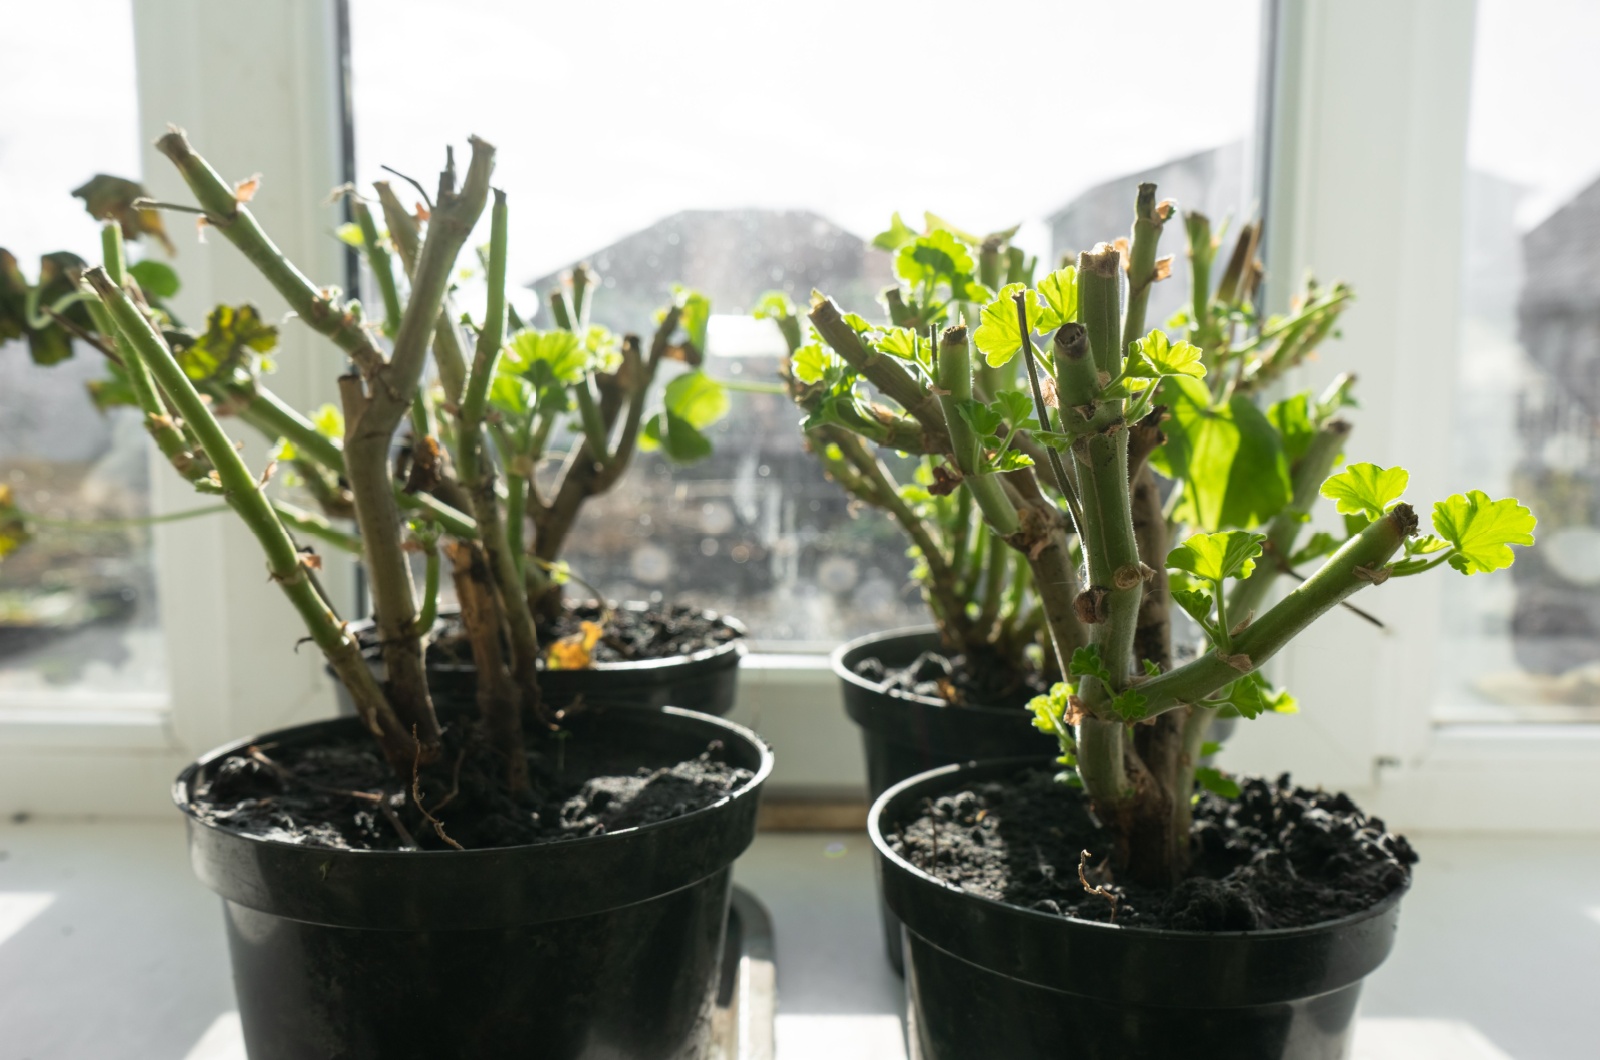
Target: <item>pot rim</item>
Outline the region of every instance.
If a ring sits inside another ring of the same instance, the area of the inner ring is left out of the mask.
[[[172,782],[170,791],[174,803],[190,824],[225,834],[231,838],[276,847],[312,850],[326,857],[357,856],[370,860],[395,859],[413,863],[419,858],[486,859],[545,848],[583,849],[615,839],[698,820],[741,798],[758,792],[774,770],[775,756],[769,744],[753,730],[720,717],[668,705],[651,712],[622,707],[630,718],[655,714],[686,717],[711,724],[747,741],[758,751],[759,765],[749,781],[714,802],[676,817],[592,836],[539,843],[463,850],[364,850],[341,848],[310,847],[265,836],[235,832],[218,823],[201,819],[193,811],[189,793],[198,772],[216,761],[272,737],[281,738],[336,721],[358,722],[355,718],[325,719],[242,738],[214,748],[189,763]]]
[[[1239,931],[1187,931],[1163,928],[1131,927],[1051,914],[979,895],[929,874],[900,856],[888,845],[881,823],[890,802],[911,787],[937,778],[948,777],[980,767],[1054,765],[1054,756],[1044,755],[972,761],[934,768],[901,781],[882,792],[870,808],[866,830],[880,857],[892,863],[895,869],[911,877],[917,886],[936,888],[1008,915],[1034,919],[1042,930],[1064,930],[1118,932],[1135,939],[1176,941],[1221,938],[1244,939],[1288,939],[1318,935],[1383,915],[1404,899],[1414,879],[1409,867],[1404,885],[1365,910],[1334,919],[1297,927]]]
[[[688,654],[651,659],[597,662],[580,670],[556,672],[646,674],[658,670],[718,659],[729,655],[741,657],[748,653],[749,632],[741,620],[711,609],[700,609],[700,616],[723,623],[739,635],[723,643]],[[476,673],[472,664],[428,664],[428,669],[441,674]],[[358,634],[373,627],[374,621],[370,617],[349,623],[350,632]],[[618,609],[646,611],[652,606],[646,601],[625,601],[616,605]],[[441,611],[431,634],[438,632],[447,616],[459,614],[459,610]],[[540,674],[553,672],[540,668]]]
[[[870,681],[855,672],[844,661],[847,654],[872,647],[895,638],[922,636],[938,637],[939,631],[937,625],[925,625],[894,628],[858,637],[838,646],[829,656],[830,667],[838,678],[866,692],[925,707],[956,710],[978,714],[1003,715],[1009,717],[1017,713],[1016,708],[1006,708],[983,705],[953,704],[943,699],[885,688],[882,684]]]

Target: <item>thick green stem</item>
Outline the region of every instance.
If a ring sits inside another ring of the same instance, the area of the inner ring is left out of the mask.
[[[504,343],[508,210],[504,192],[495,189],[492,215],[487,309],[460,407],[460,459],[462,484],[470,493],[489,575],[500,596],[500,610],[512,649],[512,672],[523,702],[538,711],[541,701],[537,677],[538,642],[521,572],[508,544],[500,510],[492,464],[484,450],[483,416],[486,410],[488,393]],[[518,716],[495,722],[498,728],[520,732]]]
[[[460,401],[466,373],[466,363],[455,308],[450,297],[445,297],[434,330],[433,353],[440,380],[447,402],[456,403]],[[421,243],[421,232],[416,218],[406,210],[387,182],[382,181],[374,183],[390,236],[406,273],[409,277],[414,274]]]
[[[385,358],[358,317],[339,303],[332,293],[316,286],[281,251],[260,226],[249,209],[237,200],[234,189],[200,156],[193,151],[183,131],[174,128],[157,141],[157,146],[177,167],[205,213],[206,220],[236,246],[310,327],[331,339],[354,361],[365,377],[376,379],[385,372]]]
[[[586,376],[570,388],[576,399],[583,430],[583,445],[587,447],[591,459],[603,463],[609,459],[609,438],[590,377]]]
[[[1208,216],[1198,212],[1190,212],[1185,215],[1185,220],[1191,280],[1191,294],[1187,340],[1205,350],[1208,354],[1215,352],[1210,349],[1210,273],[1216,250]]]
[[[937,396],[956,463],[964,477],[963,486],[970,490],[986,521],[997,534],[1007,537],[1017,532],[1018,526],[1016,510],[1007,497],[997,476],[992,473],[981,473],[979,440],[959,410],[962,403],[972,399],[972,378],[970,340],[964,325],[947,328],[939,343],[937,373],[939,387],[944,393]]]
[[[125,362],[141,361],[198,436],[215,470],[224,497],[263,546],[271,576],[299,612],[311,636],[351,693],[361,716],[394,768],[408,773],[416,757],[416,744],[363,660],[358,643],[338,619],[315,585],[293,540],[274,511],[259,480],[249,471],[230,439],[159,334],[128,297],[101,268],[93,268],[84,277],[109,309]]]
[[[1003,538],[996,537],[991,539],[991,546],[985,573],[986,577],[977,625],[985,635],[991,635],[999,614],[1002,597],[1007,584],[1008,563],[1010,548]]]
[[[360,536],[337,529],[327,518],[284,501],[271,500],[272,507],[285,525],[308,536],[314,537],[333,545],[348,553],[358,556],[363,552]]]
[[[929,437],[927,444],[916,451],[925,452],[949,452],[950,446],[947,424],[940,399],[915,378],[895,359],[868,348],[857,333],[845,321],[837,305],[830,299],[820,299],[812,309],[808,318],[830,347],[883,394],[897,403],[920,424]],[[970,372],[967,393],[970,397]]]
[[[818,442],[837,444],[844,457],[859,475],[858,486],[850,491],[866,502],[887,511],[910,537],[921,553],[928,568],[928,582],[923,586],[932,604],[945,618],[948,624],[964,640],[970,624],[965,613],[965,600],[957,583],[958,575],[923,522],[900,495],[898,486],[882,463],[853,434],[837,429],[824,429],[819,433]]]
[[[101,237],[104,267],[112,283],[119,288],[126,284],[125,250],[119,222],[113,221],[102,226]]]
[[[1140,691],[1146,698],[1142,716],[1154,716],[1183,704],[1197,703],[1239,677],[1255,670],[1323,614],[1366,586],[1382,582],[1388,575],[1385,566],[1407,539],[1417,531],[1417,517],[1409,505],[1401,503],[1373,522],[1326,560],[1324,565],[1233,639],[1231,656],[1214,650],[1191,662],[1141,684]]]
[[[1192,825],[1191,796],[1194,789],[1195,771],[1201,761],[1205,737],[1216,714],[1216,709],[1196,705],[1180,709],[1182,715],[1181,738],[1181,751],[1172,801],[1173,831],[1175,835],[1187,838]]]
[[[1328,476],[1341,454],[1351,428],[1347,421],[1336,419],[1327,423],[1317,431],[1292,471],[1293,494],[1289,505],[1270,522],[1267,528],[1262,560],[1256,564],[1250,577],[1236,583],[1228,597],[1227,608],[1236,620],[1247,620],[1262,607],[1275,580],[1286,568],[1299,536],[1318,498],[1321,484]]]
[[[1090,716],[1085,718],[1076,725],[1077,767],[1085,789],[1094,799],[1114,804],[1130,795],[1133,789],[1125,764],[1126,725],[1116,719],[1108,720]]]
[[[1091,636],[1112,679],[1109,689],[1093,678],[1084,678],[1078,692],[1088,710],[1101,718],[1110,718],[1110,696],[1125,687],[1133,671],[1133,647],[1144,580],[1132,522],[1128,475],[1128,434],[1123,423],[1120,398],[1101,402],[1085,423],[1095,431],[1073,443],[1084,523],[1078,527],[1087,562],[1091,596],[1083,612],[1094,620]],[[1118,307],[1118,252],[1108,247],[1080,255],[1078,268],[1080,304],[1089,351],[1088,358],[1075,358],[1078,367],[1088,360],[1111,379],[1122,372],[1121,319]],[[1069,356],[1069,369],[1059,377],[1063,401],[1077,401],[1083,384]]]
[[[392,340],[397,334],[402,316],[402,308],[390,253],[381,243],[377,227],[370,210],[365,202],[352,193],[350,198],[351,209],[362,236],[362,252],[378,287],[384,307],[384,334]]]
[[[1129,253],[1128,270],[1129,289],[1127,306],[1122,332],[1122,352],[1125,356],[1129,346],[1145,335],[1146,312],[1152,288],[1161,276],[1157,261],[1158,244],[1163,225],[1171,209],[1171,203],[1156,204],[1156,184],[1147,182],[1139,184]]]
[[[440,562],[439,549],[436,541],[431,541],[424,546],[425,568],[423,597],[416,624],[417,634],[426,638],[437,620],[437,605],[440,580]]]
[[[402,714],[434,719],[423,666],[421,642],[415,635],[416,599],[409,563],[402,546],[401,520],[388,465],[389,450],[396,428],[409,409],[425,365],[428,349],[457,258],[485,206],[495,151],[488,143],[474,138],[471,159],[465,179],[458,190],[453,157],[447,160],[424,241],[418,253],[411,292],[382,382],[367,388],[348,376],[339,381],[346,422],[345,463],[365,547],[368,576],[390,694]],[[423,742],[431,748],[437,741],[437,722],[433,730],[421,729]]]
[[[294,446],[299,457],[307,457],[341,478],[346,477],[344,453],[338,442],[320,433],[313,424],[296,410],[284,403],[270,390],[258,384],[246,398],[239,417],[271,440],[288,439]],[[427,494],[406,492],[403,483],[392,484],[396,500],[402,507],[423,513],[453,535],[474,539],[479,531],[470,517]]]

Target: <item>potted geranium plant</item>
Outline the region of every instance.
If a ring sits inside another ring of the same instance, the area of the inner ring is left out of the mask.
[[[742,625],[728,617],[669,604],[655,606],[566,599],[565,586],[582,579],[560,558],[587,502],[616,488],[638,451],[659,449],[675,462],[690,463],[711,453],[711,441],[704,431],[723,416],[729,403],[721,384],[700,370],[711,308],[703,294],[681,287],[657,315],[647,344],[633,334],[619,336],[589,320],[602,278],[581,264],[547,295],[554,328],[528,328],[513,304],[507,305],[511,333],[486,400],[487,435],[504,474],[504,526],[515,565],[526,586],[537,629],[550,648],[542,661],[547,692],[566,699],[581,695],[644,705],[691,704],[698,710],[724,715],[734,704],[738,663],[745,651]],[[413,273],[419,246],[418,225],[429,204],[407,208],[389,182],[374,184],[387,231],[380,231],[368,204],[355,197],[344,238],[361,250],[385,305],[383,330],[392,337],[400,323],[400,287],[393,258],[397,255],[406,277]],[[440,384],[421,393],[411,430],[426,454],[430,439],[449,455],[458,445],[448,412],[459,402],[465,363],[456,314],[447,299],[433,337]],[[446,612],[429,652],[429,666],[442,690],[470,692],[473,674],[459,614]],[[449,483],[424,472],[423,479],[444,502],[456,501]],[[656,391],[660,369],[674,360],[688,367]]]
[[[1211,515],[1206,506],[1253,466],[1237,440],[1252,354],[1285,326],[1264,321],[1260,339],[1232,346],[1224,333],[1251,311],[1243,300],[1228,321],[1190,311],[1195,333],[1224,339],[1211,350],[1144,327],[1149,286],[1164,276],[1156,242],[1174,210],[1142,185],[1128,244],[1102,244],[1033,285],[1001,290],[983,309],[977,335],[936,309],[928,342],[895,357],[896,322],[875,326],[816,295],[808,317],[824,346],[813,353],[831,401],[825,420],[876,443],[883,424],[903,449],[931,453],[995,534],[1026,558],[1064,681],[1030,704],[1035,725],[1058,742],[1053,762],[1034,758],[945,767],[899,783],[877,799],[869,821],[888,905],[903,921],[912,1022],[923,1057],[1041,1056],[1065,1043],[1086,1056],[1240,1055],[1302,1057],[1343,1055],[1362,978],[1386,956],[1414,854],[1343,796],[1201,771],[1207,731],[1218,716],[1253,718],[1291,703],[1261,675],[1261,666],[1317,618],[1354,595],[1446,564],[1464,574],[1488,573],[1512,562],[1511,546],[1532,544],[1533,517],[1524,506],[1475,491],[1434,504],[1429,535],[1403,496],[1406,472],[1358,462],[1316,484],[1345,518],[1344,534],[1315,536],[1291,558],[1293,533],[1274,540],[1274,522],[1285,510],[1308,511],[1311,498],[1287,488],[1276,512],[1242,502]],[[1171,470],[1197,523],[1237,521],[1243,527],[1195,533],[1171,550],[1140,529],[1139,461]],[[1171,596],[1204,634],[1198,655],[1178,662],[1147,632],[1147,603],[1166,575]],[[1032,400],[976,398],[974,337],[985,361],[1021,361]],[[1270,607],[1264,592],[1240,612],[1237,587],[1290,560],[1321,564]],[[864,424],[837,410],[869,383],[879,396]],[[1306,443],[1314,418],[1281,425],[1278,436]],[[1041,449],[1042,461],[1014,448],[1022,431]],[[1220,376],[1236,382],[1214,397],[1203,381]],[[1207,437],[1232,425],[1232,447]],[[1056,486],[1059,506],[1037,483],[1045,475]]]
[[[775,321],[791,353],[783,372],[792,397],[805,414],[807,447],[854,500],[883,511],[905,532],[917,561],[912,573],[934,618],[934,626],[873,634],[841,646],[832,656],[847,711],[861,729],[872,798],[902,779],[942,764],[1028,753],[1038,739],[1024,705],[1061,676],[1027,558],[993,533],[936,431],[888,414],[857,386],[865,375],[843,371],[814,328],[809,335],[788,298],[773,292],[758,305],[755,316]],[[1230,369],[1203,382],[1186,376],[1172,384],[1178,427],[1171,445],[1158,414],[1130,427],[1131,502],[1142,554],[1159,557],[1184,529],[1214,531],[1270,521],[1268,546],[1275,556],[1235,591],[1239,613],[1255,610],[1279,575],[1327,549],[1328,535],[1297,551],[1307,513],[1350,428],[1337,413],[1348,402],[1352,379],[1343,377],[1320,398],[1304,392],[1267,405],[1266,388],[1317,351],[1352,296],[1342,284],[1323,291],[1313,283],[1291,312],[1262,329],[1252,327],[1258,226],[1244,225],[1219,275],[1214,267],[1219,247],[1207,217],[1192,212],[1186,219],[1192,280],[1189,306],[1170,324]],[[942,399],[927,328],[942,321],[967,321],[977,346],[968,396],[954,399],[949,412],[995,439],[994,467],[1018,488],[1060,499],[1045,448],[1033,439],[1032,398],[1015,354],[1021,343],[1009,298],[1032,284],[1038,263],[1008,243],[1015,229],[976,237],[929,213],[920,237],[897,217],[874,243],[894,252],[899,285],[884,292],[889,321],[871,328],[859,315],[846,317],[874,353],[898,362]],[[1180,629],[1176,649],[1164,574],[1147,584],[1138,623],[1139,656],[1163,667],[1198,650],[1198,628]],[[1141,328],[1151,286],[1170,273],[1170,261],[1150,257],[1129,314],[1129,326]],[[1073,295],[1070,267],[1039,284],[1055,320]],[[890,962],[900,969],[899,924],[885,907],[884,924]],[[899,450],[911,481],[900,483],[882,450]],[[1209,739],[1220,742],[1235,722],[1226,715],[1212,720]],[[1170,504],[1155,471],[1186,486]],[[1184,427],[1198,421],[1210,423],[1197,451]],[[1147,210],[1170,212],[1146,185]],[[1041,397],[1054,394],[1054,379],[1041,378]],[[1213,404],[1228,410],[1220,423],[1211,425]]]
[[[506,196],[494,191],[486,305],[445,413],[454,445],[449,460],[412,438],[410,489],[395,477],[393,458],[402,424],[427,414],[416,400],[430,344],[438,355],[441,312],[458,255],[489,201],[494,148],[475,138],[464,176],[448,160],[416,244],[408,299],[396,308],[392,353],[385,354],[357,306],[314,284],[280,253],[244,203],[253,188],[227,185],[175,129],[158,142],[195,190],[200,218],[235,244],[287,300],[300,320],[346,352],[352,369],[340,379],[344,442],[325,484],[349,499],[371,588],[382,668],[380,677],[317,584],[318,559],[303,535],[309,523],[268,495],[269,469],[249,469],[219,418],[218,378],[176,353],[160,329],[165,319],[126,264],[119,226],[104,228],[104,264],[84,271],[81,303],[165,458],[200,492],[221,496],[262,543],[270,576],[290,600],[353,702],[357,716],[255,736],[209,753],[181,774],[173,792],[189,823],[192,861],[201,879],[225,898],[239,1007],[252,1057],[689,1056],[706,1050],[732,861],[753,837],[757,801],[772,755],[750,731],[683,709],[609,710],[604,702],[562,703],[542,693],[535,605],[504,518],[488,410],[506,358]],[[449,562],[474,663],[476,711],[436,709],[423,654],[434,624],[413,583],[402,505],[411,507]],[[287,432],[301,456],[312,436]]]
[[[524,582],[544,651],[538,661],[550,696],[567,701],[579,695],[646,706],[683,705],[721,715],[733,707],[745,631],[734,618],[668,603],[655,606],[566,597],[570,583],[587,586],[561,555],[588,502],[616,487],[640,450],[659,449],[674,463],[693,463],[712,450],[706,431],[729,405],[723,386],[700,369],[711,305],[702,294],[680,287],[650,325],[648,342],[588,322],[600,278],[582,265],[548,296],[555,327],[544,331],[525,326],[514,305],[507,303],[508,331],[482,414],[498,475],[501,521],[512,562]],[[359,555],[359,541],[337,529],[356,510],[345,473],[343,411],[332,405],[304,414],[279,398],[266,377],[279,330],[248,305],[216,307],[200,330],[183,327],[168,304],[180,287],[176,271],[148,258],[131,266],[179,359],[220,415],[233,416],[271,441],[285,479],[309,499],[309,508],[280,497],[279,512],[328,543]],[[474,665],[459,610],[437,607],[438,532],[459,533],[470,524],[474,502],[453,470],[463,462],[455,420],[470,359],[451,276],[431,339],[433,381],[423,383],[403,425],[395,485],[397,499],[414,521],[406,547],[426,554],[424,612],[438,621],[427,643],[426,663],[436,695],[472,698]],[[383,309],[371,325],[388,344],[396,341],[430,203],[419,184],[420,201],[409,209],[387,180],[373,186],[387,228],[379,229],[370,203],[348,190],[352,220],[338,234],[363,254]],[[71,279],[84,265],[74,254],[46,255],[36,284],[26,284],[14,263],[0,267],[13,307],[3,331],[27,337],[35,362],[50,363],[72,356],[72,337],[103,345],[108,341],[72,290]],[[101,175],[76,191],[96,217],[116,219],[127,236],[165,235],[157,208],[134,181]],[[107,377],[90,388],[98,406],[133,405],[136,399],[118,363],[108,360]],[[215,184],[204,168],[181,169],[198,200],[253,196],[257,182],[235,188]],[[353,626],[370,660],[381,666],[377,628],[368,620]],[[661,369],[671,361],[686,367],[660,386]],[[249,252],[255,234],[224,231]]]

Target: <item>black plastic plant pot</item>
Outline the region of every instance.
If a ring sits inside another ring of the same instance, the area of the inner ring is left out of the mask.
[[[1076,921],[975,896],[928,875],[893,852],[884,837],[923,813],[926,799],[1010,775],[1028,765],[1048,766],[1051,759],[1034,757],[941,768],[900,783],[881,795],[870,812],[869,828],[885,898],[904,924],[909,1036],[917,1060],[968,1060],[979,1056],[1024,1060],[1071,1055],[1076,1060],[1223,1056],[1233,1060],[1341,1060],[1348,1057],[1362,980],[1385,960],[1394,943],[1401,891],[1364,912],[1309,928],[1227,933],[1161,931]]]
[[[743,626],[734,617],[717,615],[723,623],[738,630],[741,637],[688,655],[637,661],[599,662],[583,670],[541,670],[539,680],[542,693],[551,703],[567,704],[582,696],[585,702],[655,709],[676,705],[718,716],[726,715],[735,705],[739,663],[747,651]],[[430,657],[426,663],[429,687],[442,709],[475,709],[476,671],[473,665]],[[363,651],[375,671],[382,675],[382,664],[375,645]],[[340,714],[354,715],[354,705],[339,685]],[[371,620],[351,623],[351,630],[360,637],[372,628]]]
[[[911,666],[924,652],[941,650],[940,638],[934,626],[895,630],[859,638],[838,648],[831,657],[832,668],[840,680],[846,712],[860,729],[872,799],[898,782],[937,767],[979,759],[1034,755],[1050,747],[1049,741],[1033,727],[1030,714],[1023,709],[974,706],[953,707],[942,699],[887,691],[855,671],[861,660],[876,657],[889,669]],[[887,958],[897,973],[902,972],[899,923],[879,895]]]
[[[294,727],[217,749],[186,769],[174,785],[174,798],[188,816],[191,863],[202,882],[222,896],[240,1015],[251,1060],[437,1060],[444,1057],[538,1057],[553,1060],[676,1060],[707,1055],[734,860],[753,840],[760,791],[773,766],[771,750],[746,728],[693,712],[668,708],[661,711],[595,710],[576,718],[564,753],[570,770],[612,774],[693,758],[719,740],[726,760],[755,774],[749,783],[717,804],[659,823],[594,837],[529,846],[464,851],[387,852],[320,849],[230,833],[187,814],[194,785],[225,756],[254,742],[305,744],[359,731],[354,718]]]

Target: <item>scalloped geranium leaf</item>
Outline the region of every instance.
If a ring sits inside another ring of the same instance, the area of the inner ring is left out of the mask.
[[[1247,578],[1254,571],[1254,558],[1261,555],[1265,535],[1243,531],[1227,531],[1218,533],[1193,535],[1168,554],[1167,566],[1185,571],[1203,580],[1218,583],[1230,577]]]
[[[1320,488],[1321,495],[1336,502],[1336,510],[1341,514],[1352,515],[1365,513],[1371,519],[1380,518],[1389,507],[1402,496],[1409,482],[1409,473],[1403,468],[1386,468],[1371,463],[1361,462],[1348,465],[1343,471],[1328,478]]]
[[[1432,520],[1435,534],[1451,543],[1455,550],[1446,562],[1463,574],[1485,573],[1511,566],[1515,557],[1509,545],[1531,546],[1534,542],[1535,518],[1529,509],[1514,498],[1491,500],[1483,491],[1473,490],[1464,495],[1457,494],[1435,505]]]

